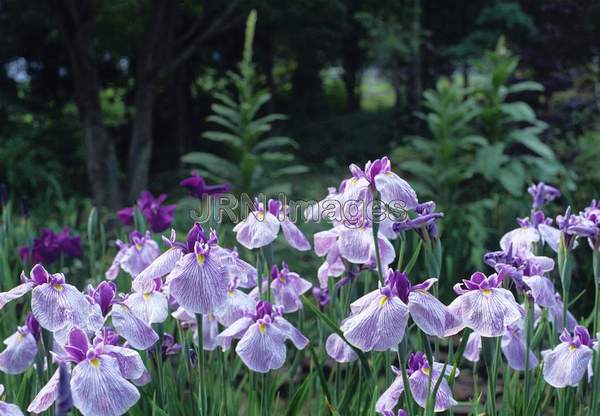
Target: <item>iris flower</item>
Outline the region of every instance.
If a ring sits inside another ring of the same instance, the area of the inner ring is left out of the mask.
[[[106,278],[113,281],[118,276],[119,268],[123,270],[134,278],[154,261],[161,253],[157,243],[152,240],[150,232],[148,230],[145,235],[137,231],[132,231],[129,236],[129,242],[125,243],[120,240],[115,241],[119,250],[115,257],[111,266],[106,273]]]
[[[437,384],[439,377],[443,376],[444,378],[440,383],[435,399],[435,404],[434,408],[435,412],[443,412],[458,404],[452,395],[452,392],[446,378],[450,374],[452,367],[448,365],[444,374],[442,375],[443,364],[434,362],[432,367],[429,364],[427,358],[424,353],[419,352],[409,354],[408,362],[407,375],[411,393],[416,403],[423,408],[425,408],[428,395],[433,393],[434,386]],[[405,388],[401,370],[392,365],[392,370],[396,375],[395,380],[376,402],[376,412],[386,415],[391,413],[398,403],[399,399]],[[459,376],[459,371],[457,371],[455,376]]]
[[[261,248],[271,243],[276,239],[280,229],[282,230],[285,238],[291,246],[297,250],[302,251],[310,250],[310,244],[304,235],[299,229],[291,220],[289,216],[289,207],[285,206],[277,200],[269,199],[266,207],[256,199],[253,210],[246,219],[238,223],[233,229],[236,234],[237,241],[245,247],[249,249]]]
[[[275,307],[265,301],[257,301],[255,313],[242,317],[218,335],[218,339],[222,342],[225,348],[229,348],[233,339],[240,339],[235,350],[244,364],[253,371],[264,373],[281,368],[285,362],[286,350],[285,341],[289,339],[299,349],[303,349],[308,345],[309,341],[303,334],[282,316],[283,312],[282,307]]]
[[[447,321],[451,321],[452,317],[446,306],[427,292],[438,279],[432,278],[416,285],[411,285],[406,274],[389,269],[386,277],[384,286],[363,296],[351,304],[351,315],[342,324],[341,329],[346,339],[354,346],[364,351],[383,351],[397,347],[404,336],[409,314],[421,330],[429,335],[445,336]]]
[[[593,348],[592,340],[586,328],[582,326],[576,325],[572,335],[568,330],[564,329],[560,337],[561,342],[552,350],[543,351],[542,355],[544,363],[543,374],[544,379],[547,383],[556,388],[561,388],[569,386],[577,386],[585,374],[593,355]]]
[[[191,196],[200,199],[204,196],[218,196],[230,192],[232,187],[230,183],[219,184],[215,185],[207,185],[204,179],[197,171],[193,170],[190,176],[179,183],[188,190]]]
[[[18,328],[16,332],[5,340],[6,349],[0,353],[0,371],[9,374],[22,374],[33,363],[37,354],[37,342],[40,338],[40,328],[39,324],[35,319],[32,314],[29,314],[25,325]]]
[[[173,222],[174,213],[176,205],[163,205],[168,195],[162,194],[156,198],[148,191],[144,191],[140,195],[136,203],[137,206],[144,217],[148,222],[152,232],[159,233],[169,228]],[[134,222],[134,207],[126,207],[117,212],[117,216],[124,225],[132,226]]]
[[[297,311],[303,307],[300,296],[311,289],[312,284],[306,280],[302,278],[296,273],[290,271],[288,265],[284,262],[280,271],[276,264],[271,268],[271,280],[270,287],[276,304],[282,306],[285,314]],[[258,286],[250,294],[256,301],[260,297],[258,291]],[[263,283],[263,292],[266,292],[268,284],[266,280]]]
[[[333,333],[327,338],[325,347],[327,353],[331,358],[340,363],[346,363],[350,362],[355,361],[358,357],[355,351],[337,334]]]
[[[71,373],[70,387],[74,406],[83,414],[87,416],[119,416],[126,413],[140,398],[140,394],[137,388],[131,381],[143,378],[146,369],[140,355],[135,351],[128,348],[112,345],[108,345],[95,339],[91,345],[84,331],[74,327],[69,334],[67,343],[64,347],[65,353],[55,357],[61,362],[67,362],[73,365]],[[58,395],[58,378],[59,369],[49,382],[38,394],[27,410],[34,413],[40,413],[47,409],[56,399]]]
[[[5,401],[0,401],[0,413],[4,416],[23,416],[23,414],[19,407],[17,405],[4,402]],[[2,397],[4,393],[4,387],[1,383],[0,386],[0,397]]]

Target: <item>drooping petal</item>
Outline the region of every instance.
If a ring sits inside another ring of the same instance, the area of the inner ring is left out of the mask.
[[[143,289],[147,287],[148,283],[157,278],[162,277],[170,273],[175,267],[177,263],[183,255],[183,251],[177,247],[172,247],[163,253],[158,257],[145,269],[137,275],[132,284],[135,291],[143,291]]]
[[[260,323],[254,323],[248,329],[237,345],[236,352],[245,365],[252,370],[258,372],[265,373],[269,371],[281,368],[285,362],[286,355],[285,336],[278,328],[273,325],[267,325],[263,332],[260,328]]]
[[[551,247],[553,251],[558,252],[560,239],[560,231],[554,227],[544,224],[540,224],[538,227],[542,240]]]
[[[239,319],[232,324],[218,335],[219,342],[223,347],[224,350],[227,350],[231,345],[232,340],[236,338],[241,338],[252,324],[255,322],[251,317],[246,316]]]
[[[0,401],[0,414],[3,416],[23,416],[23,414],[19,407],[17,405]]]
[[[161,253],[157,243],[148,236],[141,247],[134,245],[127,248],[120,259],[120,267],[133,278],[134,278],[147,268],[155,260],[161,255]]]
[[[326,230],[313,234],[314,242],[315,252],[319,257],[325,256],[336,242],[338,236],[336,232],[332,230]]]
[[[50,407],[56,400],[58,396],[58,392],[60,377],[60,369],[57,369],[46,385],[40,390],[34,399],[30,404],[26,411],[37,414],[42,413]]]
[[[528,227],[521,227],[514,230],[510,231],[503,236],[500,241],[500,246],[503,251],[508,252],[509,250],[517,251],[531,252],[533,248],[533,244],[537,243],[540,239],[540,234],[536,228],[527,226]]]
[[[447,309],[449,313],[447,314],[445,322],[445,326],[446,330],[444,336],[452,336],[463,330],[465,326],[464,322],[462,318],[462,308],[461,299],[462,298],[458,297],[448,305]]]
[[[73,286],[68,284],[51,285],[49,282],[34,288],[32,294],[31,308],[34,316],[42,327],[51,331],[56,331],[65,325],[70,318],[75,322],[87,322],[89,315],[91,306],[86,297]]]
[[[132,347],[141,350],[146,350],[156,343],[159,338],[155,331],[147,323],[142,320],[127,306],[123,304],[114,304],[112,310],[112,322],[116,332],[128,341]]]
[[[18,331],[4,341],[7,347],[0,355],[0,371],[9,374],[22,374],[33,362],[37,353],[37,346],[36,341],[33,335],[29,333],[25,334]]]
[[[357,354],[354,351],[338,334],[334,333],[327,338],[326,345],[326,351],[329,356],[336,361],[340,363],[346,363],[354,361],[358,358]]]
[[[435,386],[441,373],[434,367],[433,369],[423,368],[416,371],[409,377],[409,383],[412,395],[415,400],[421,407],[425,408],[428,392],[432,393]],[[452,392],[446,379],[444,378],[441,382],[436,395],[434,408],[435,412],[443,412],[458,404],[452,395]],[[431,379],[431,384],[429,384],[429,376],[427,373],[432,370]]]
[[[467,342],[463,356],[463,357],[472,362],[479,362],[482,346],[481,336],[473,331],[469,336]]]
[[[275,240],[279,231],[280,223],[278,219],[274,215],[267,211],[263,212],[259,211],[250,213],[246,219],[235,226],[233,230],[236,234],[237,241],[245,247],[249,249],[259,248],[267,245]]]
[[[15,300],[23,296],[27,293],[33,289],[33,283],[28,282],[21,284],[6,292],[0,293],[0,310],[8,303],[13,300]]]
[[[373,244],[373,239],[371,229],[363,227],[355,228],[347,228],[343,225],[339,232],[339,238],[338,245],[340,253],[345,259],[352,263],[359,264],[365,264],[369,262],[371,255],[371,247]]]
[[[446,330],[445,323],[449,313],[446,306],[431,294],[424,290],[416,290],[410,292],[408,306],[412,319],[422,331],[429,335],[440,337],[444,337]]]
[[[219,307],[217,311],[215,311],[215,316],[220,323],[225,326],[231,325],[237,320],[254,312],[256,304],[255,300],[247,294],[239,290],[236,289],[232,291],[228,291],[228,294],[225,303]]]
[[[289,313],[294,312],[302,308],[302,303],[299,296],[305,293],[312,287],[312,284],[306,280],[300,277],[295,273],[289,273],[285,282],[282,282],[279,278],[274,280],[271,285],[273,295],[277,304],[283,306],[285,313]]]
[[[585,374],[588,364],[591,359],[593,354],[592,349],[584,345],[575,348],[571,347],[569,343],[561,343],[551,351],[543,351],[542,354],[544,363],[543,370],[543,376],[545,381],[552,386],[556,388],[560,388],[568,386],[577,386]]]
[[[117,361],[122,377],[131,380],[135,380],[141,378],[146,370],[144,363],[137,351],[131,349],[118,346],[109,345],[105,345],[104,350],[107,354],[115,358]]]
[[[388,298],[384,295],[380,295],[367,307],[360,312],[351,316],[342,324],[341,328],[346,339],[354,346],[364,351],[384,351],[388,349],[397,347],[404,336],[409,314],[408,308],[399,298],[395,297]]]
[[[397,405],[401,395],[404,390],[403,380],[401,376],[397,376],[390,386],[385,391],[378,399],[375,406],[375,410],[380,413],[391,412]]]
[[[102,355],[94,359],[82,361],[73,370],[71,382],[72,397],[75,407],[87,416],[119,416],[127,412],[140,398],[140,394],[135,386],[122,377],[116,359],[108,355]]]
[[[164,322],[168,316],[168,301],[165,295],[156,291],[145,293],[141,293],[137,292],[130,295],[124,303],[141,319],[145,322],[151,324]]]
[[[381,201],[387,204],[394,204],[391,206],[398,206],[406,210],[412,210],[417,206],[418,202],[417,196],[415,191],[408,183],[393,172],[389,171],[375,176],[375,185],[381,196]]]
[[[216,310],[226,301],[228,283],[225,269],[215,256],[210,255],[206,256],[202,262],[198,261],[194,253],[189,253],[184,256],[170,274],[168,278],[170,289],[170,293],[179,305],[191,312],[196,313],[208,314]]]
[[[534,275],[536,276],[524,276],[523,281],[530,287],[533,298],[535,303],[541,306],[548,307],[552,306],[556,303],[555,296],[556,291],[554,286],[552,282],[547,278],[543,276]]]
[[[462,317],[465,324],[476,332],[485,337],[496,337],[504,334],[506,326],[510,325],[521,318],[521,313],[512,293],[505,289],[497,288],[482,290],[472,290],[460,296],[461,300],[461,305]]]
[[[305,251],[310,250],[311,246],[304,234],[300,230],[297,226],[288,219],[281,222],[281,227],[285,238],[291,246],[297,250],[301,251]]]
[[[504,357],[511,368],[516,371],[522,371],[525,369],[526,353],[526,340],[524,339],[524,335],[520,329],[515,328],[513,332],[509,326],[508,332],[502,337],[501,343],[501,347]],[[529,369],[535,368],[538,364],[538,359],[530,349],[528,352],[529,355],[527,364]]]
[[[296,348],[302,350],[309,344],[309,340],[302,334],[302,332],[295,327],[288,321],[284,318],[280,316],[275,317],[271,325],[277,328],[285,337],[287,339],[291,340]]]

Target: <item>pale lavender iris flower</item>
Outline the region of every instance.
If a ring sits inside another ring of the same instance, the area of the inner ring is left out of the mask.
[[[312,288],[312,284],[306,280],[302,278],[296,273],[290,271],[288,265],[284,262],[280,271],[276,264],[271,268],[271,279],[270,288],[275,302],[274,303],[283,307],[284,313],[289,313],[297,311],[303,307],[300,296],[307,292]],[[257,286],[250,294],[256,300],[260,299]],[[263,292],[266,293],[268,282],[265,280],[262,287]]]
[[[454,313],[460,323],[447,330],[447,335],[454,335],[465,326],[485,337],[495,337],[503,335],[506,327],[519,320],[522,316],[522,312],[513,295],[510,291],[501,287],[506,273],[502,271],[497,274],[493,274],[487,277],[481,272],[474,273],[471,278],[455,285],[454,290],[459,296],[449,305],[449,309]]]
[[[384,286],[363,296],[351,304],[351,315],[342,323],[341,328],[345,338],[354,346],[364,351],[384,351],[396,347],[403,338],[410,314],[419,328],[428,335],[445,336],[447,322],[451,320],[452,316],[446,306],[427,292],[438,279],[432,278],[420,284],[411,285],[406,274],[389,269],[386,277]]]
[[[407,373],[410,390],[413,397],[416,403],[424,409],[426,405],[427,397],[431,394],[440,377],[443,377],[440,383],[435,399],[434,412],[443,412],[458,404],[454,398],[446,377],[450,375],[452,368],[451,366],[447,366],[444,374],[442,376],[443,364],[434,362],[432,367],[429,364],[427,358],[424,353],[420,352],[411,353],[408,359]],[[380,397],[377,401],[375,409],[379,413],[385,415],[390,414],[398,404],[400,397],[404,391],[405,387],[401,370],[392,365],[392,371],[396,374],[396,378],[390,386]],[[459,376],[459,370],[455,375]]]
[[[100,340],[95,339],[91,345],[84,331],[74,327],[69,334],[67,343],[64,347],[65,354],[56,355],[56,359],[60,362],[69,362],[73,367],[71,373],[70,387],[74,406],[83,414],[87,416],[119,416],[124,414],[140,399],[140,394],[137,388],[131,381],[141,379],[144,375],[146,369],[140,356],[136,351],[123,347],[105,344]],[[47,409],[58,397],[58,382],[57,372],[29,406],[28,411],[35,413],[40,413]]]
[[[285,206],[277,200],[269,199],[266,206],[261,202],[255,201],[254,210],[250,213],[246,219],[236,225],[233,230],[236,234],[237,241],[245,247],[249,249],[254,249],[263,247],[268,245],[276,239],[280,229],[282,230],[285,238],[291,246],[297,250],[302,251],[310,250],[310,244],[305,236],[293,222],[290,218],[289,207]]]
[[[338,334],[334,333],[327,338],[326,343],[326,351],[329,356],[336,361],[340,363],[347,363],[355,361],[358,357],[356,353],[349,344],[344,341]]]
[[[161,253],[158,244],[153,240],[149,231],[143,234],[138,231],[132,231],[129,236],[129,242],[125,243],[120,240],[115,241],[119,250],[115,257],[111,266],[106,273],[106,278],[110,280],[116,279],[121,269],[134,278],[151,264]]]
[[[219,323],[225,326],[229,326],[239,319],[254,312],[256,305],[256,300],[251,296],[238,289],[238,284],[237,279],[234,278],[228,285],[226,302],[215,311],[215,315]]]
[[[2,401],[0,401],[0,414],[4,416],[23,416],[23,414],[19,407],[17,405],[9,403]],[[4,393],[4,387],[1,383],[0,386],[0,397],[2,397]]]
[[[281,368],[285,361],[287,351],[285,341],[290,339],[297,349],[303,349],[308,345],[309,341],[303,334],[282,316],[283,312],[282,308],[274,306],[265,301],[257,301],[255,313],[241,318],[218,335],[218,339],[222,342],[225,348],[229,348],[233,339],[240,339],[235,350],[244,364],[253,371],[264,373]]]
[[[577,386],[584,376],[587,370],[593,355],[593,342],[586,328],[582,326],[577,325],[574,330],[573,335],[565,328],[560,337],[560,343],[552,350],[543,351],[542,355],[544,363],[543,374],[544,379],[547,383],[556,388],[561,388],[569,386]]]
[[[34,361],[37,354],[37,343],[40,338],[40,328],[39,324],[32,314],[29,314],[25,325],[18,328],[16,332],[4,341],[6,348],[0,354],[0,371],[9,374],[20,374],[26,371]]]

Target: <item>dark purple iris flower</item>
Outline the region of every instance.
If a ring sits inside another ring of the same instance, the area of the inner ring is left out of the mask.
[[[34,238],[32,247],[24,246],[18,248],[20,258],[24,261],[29,261],[32,263],[38,263],[48,265],[60,259],[61,255],[72,258],[81,257],[82,253],[81,247],[80,236],[72,236],[70,227],[65,227],[62,231],[56,234],[51,230],[47,228],[42,228],[40,237]]]
[[[532,185],[528,188],[528,193],[532,196],[533,200],[532,206],[534,211],[539,210],[547,204],[557,198],[561,195],[560,191],[556,188],[545,184],[541,182],[540,183]]]
[[[140,194],[136,204],[142,214],[149,224],[152,232],[159,233],[164,231],[172,225],[176,205],[163,205],[168,195],[162,194],[155,198],[149,191],[145,191]],[[132,226],[134,221],[134,207],[126,207],[117,212],[117,216],[124,225]]]
[[[218,196],[230,192],[232,187],[230,183],[219,184],[215,185],[207,185],[204,179],[195,169],[191,174],[191,177],[187,178],[180,182],[180,185],[188,189],[191,196],[201,199],[204,196]]]
[[[400,222],[394,224],[393,229],[396,232],[402,232],[407,230],[414,229],[423,240],[425,236],[424,231],[430,240],[434,239],[438,237],[438,233],[436,221],[444,216],[444,213],[440,212],[435,212],[436,206],[433,201],[429,201],[429,202],[418,204],[415,209],[416,217],[412,219],[408,218]]]

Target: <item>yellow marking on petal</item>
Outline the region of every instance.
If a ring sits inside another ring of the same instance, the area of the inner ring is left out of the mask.
[[[205,256],[202,254],[198,254],[196,257],[198,265],[202,266],[205,260]]]
[[[569,346],[569,351],[574,352],[572,351],[576,350],[576,347],[572,345]]]
[[[422,371],[425,375],[429,375],[430,373],[430,368],[428,367],[424,367],[423,366]]]
[[[98,358],[93,358],[90,362],[94,367],[99,368],[100,364],[100,359]]]
[[[140,244],[135,244],[135,249],[136,247],[137,251],[141,251],[142,247],[142,245]]]
[[[143,296],[144,300],[147,301],[150,299],[151,293],[144,293]]]
[[[489,289],[483,289],[483,291],[482,291],[484,295],[491,295],[492,291]]]
[[[259,331],[263,334],[267,333],[266,332],[266,326],[267,328],[266,324],[262,323],[260,324],[259,325]]]
[[[383,307],[389,300],[390,299],[386,296],[383,296],[380,300],[380,307]]]
[[[21,333],[19,333],[17,339],[20,343],[21,342],[25,339],[25,335]]]
[[[260,221],[264,220],[265,215],[263,211],[258,211],[257,215],[257,219]]]
[[[53,284],[53,288],[57,291],[60,292],[64,289],[63,285],[59,284],[55,284],[54,286]]]
[[[235,296],[235,291],[233,290],[229,291],[228,290],[228,295],[231,297]]]

